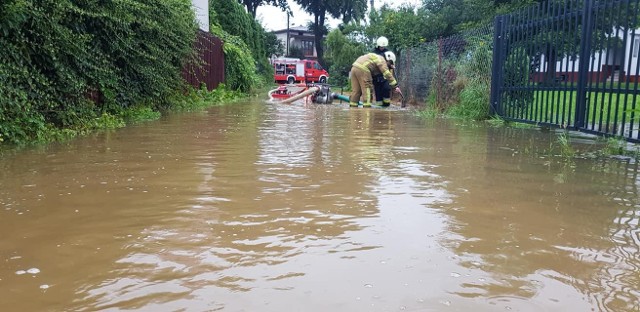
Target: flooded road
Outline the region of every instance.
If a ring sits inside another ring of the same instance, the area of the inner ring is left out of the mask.
[[[446,120],[424,121],[403,110],[350,109],[345,106],[314,106],[267,104],[255,102],[215,107],[206,112],[179,115],[65,143],[3,155],[0,164],[0,311],[477,311],[640,311],[640,206],[638,166],[620,159],[576,160],[570,164],[546,151],[556,142],[552,133],[533,130],[494,128],[483,125],[462,125]]]

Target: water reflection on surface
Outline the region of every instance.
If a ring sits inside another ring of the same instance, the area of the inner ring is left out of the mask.
[[[45,148],[24,151],[2,157],[0,179],[0,310],[5,311],[393,311],[500,311],[634,311],[640,309],[639,208],[637,165],[620,160],[577,160],[570,164],[542,151],[553,141],[553,134],[531,130],[496,129],[478,125],[458,125],[453,121],[422,121],[403,110],[350,109],[343,106],[313,106],[249,103],[212,108],[209,112],[167,117],[162,120]]]
[[[515,297],[525,303],[519,304],[521,309],[529,309],[531,300],[545,300],[554,304],[560,303],[577,290],[588,304],[581,308],[574,307],[570,310],[598,310],[631,311],[638,309],[640,294],[634,285],[640,285],[640,277],[637,236],[638,210],[637,181],[637,166],[614,161],[599,164],[589,160],[579,160],[569,166],[565,163],[554,163],[546,161],[544,156],[537,155],[513,156],[513,150],[524,150],[501,132],[502,137],[488,147],[485,166],[479,167],[473,162],[462,164],[467,170],[468,178],[456,178],[455,174],[447,175],[457,182],[455,203],[448,207],[451,216],[449,230],[458,235],[447,238],[445,244],[460,256],[459,262],[467,271],[490,273],[480,281],[471,281],[461,285],[464,289],[457,293],[465,297],[482,297],[508,301]],[[482,181],[504,181],[489,184]],[[513,138],[522,141],[522,135]],[[504,148],[512,144],[517,148]]]

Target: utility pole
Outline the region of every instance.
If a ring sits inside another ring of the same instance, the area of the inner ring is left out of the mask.
[[[288,11],[287,12],[287,26],[286,43],[286,52],[285,57],[288,57],[289,55],[289,45],[290,37],[289,39],[290,33],[290,29],[289,25],[290,13],[292,12]]]

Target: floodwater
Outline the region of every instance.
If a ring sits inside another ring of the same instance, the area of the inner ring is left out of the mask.
[[[494,128],[483,124],[462,124],[449,120],[424,121],[407,110],[349,109],[345,104],[328,106],[268,104],[256,101],[211,108],[208,112],[174,115],[163,119],[68,142],[4,155],[0,162],[0,311],[524,311],[640,311],[640,205],[638,167],[628,159],[567,159],[554,154],[554,133],[531,129]]]

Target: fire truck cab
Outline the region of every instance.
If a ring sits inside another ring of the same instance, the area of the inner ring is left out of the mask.
[[[276,59],[272,62],[275,70],[274,79],[275,83],[285,83],[289,84],[314,82],[321,83],[326,83],[329,77],[328,72],[322,68],[320,64],[315,60],[291,58],[282,58],[280,59]]]

